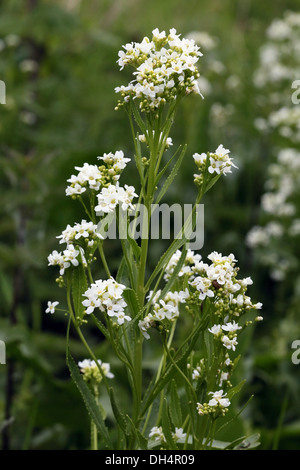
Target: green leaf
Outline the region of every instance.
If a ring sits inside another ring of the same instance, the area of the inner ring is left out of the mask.
[[[182,150],[178,159],[172,169],[172,170],[166,180],[157,197],[155,201],[156,204],[158,204],[169,188],[178,172],[179,169],[183,160],[186,150],[187,146],[185,145]]]
[[[87,385],[84,381],[78,367],[75,362],[70,353],[68,348],[67,353],[67,363],[73,380],[76,385],[82,396],[87,409],[92,419],[95,424],[100,435],[104,442],[107,449],[111,449],[113,448],[109,434],[101,413],[95,398]]]
[[[142,450],[147,450],[148,448],[148,442],[147,440],[136,427],[129,416],[127,414],[126,417],[132,428],[133,433],[134,433],[136,438],[138,442],[139,448]]]
[[[171,244],[169,247],[161,257],[157,264],[148,281],[147,282],[146,289],[147,291],[153,281],[163,268],[164,271],[168,263],[174,253],[184,245],[187,241],[185,238],[183,239],[175,239]]]
[[[165,165],[162,169],[157,175],[155,181],[155,186],[157,186],[160,180],[175,158],[179,151],[181,147],[181,144],[174,153],[169,159]]]
[[[177,450],[178,448],[175,442],[172,434],[172,430],[171,423],[169,415],[167,402],[166,397],[164,400],[162,414],[162,427],[163,431],[168,447],[172,450]]]
[[[96,325],[105,337],[110,341],[110,334],[108,330],[102,322],[93,314],[91,314],[92,317]]]
[[[255,434],[246,438],[243,436],[236,439],[231,442],[224,441],[218,440],[213,440],[211,445],[212,449],[225,450],[243,450],[254,448],[260,445],[259,438],[259,434]],[[206,439],[205,437],[202,442],[205,443]]]
[[[110,387],[109,390],[109,395],[113,412],[116,419],[117,423],[127,438],[131,438],[131,433],[129,428],[129,424],[127,419],[127,415],[125,418],[125,416],[120,409],[116,401],[112,387]]]
[[[126,284],[128,283],[129,276],[128,276],[126,259],[125,256],[123,256],[121,261],[119,267],[116,277],[116,281],[119,283]]]
[[[227,393],[228,398],[231,399],[235,394],[239,393],[242,388],[244,385],[246,381],[246,379],[244,379],[238,384],[234,387],[230,389]]]
[[[176,383],[174,379],[173,379],[171,383],[170,396],[170,403],[169,407],[170,415],[171,420],[174,426],[179,428],[182,427],[182,421],[183,423],[182,417],[180,400],[179,397]]]
[[[211,189],[216,183],[220,178],[222,175],[223,174],[218,174],[212,178],[205,186],[203,192],[202,196],[203,195]]]
[[[130,111],[132,111],[134,118],[140,129],[145,136],[146,133],[146,127],[144,122],[141,117],[139,112],[133,99],[131,99],[130,104]]]
[[[196,203],[191,212],[186,219],[183,226],[178,234],[171,244],[165,252],[161,257],[147,282],[146,287],[146,292],[155,278],[159,274],[161,270],[165,270],[168,263],[174,253],[189,241],[189,237],[192,233],[196,222],[196,213],[197,207]]]
[[[128,235],[128,239],[127,239],[129,243],[132,248],[135,259],[138,261],[140,257],[141,248],[140,247],[137,243],[135,239],[129,236]]]
[[[85,308],[82,304],[84,292],[87,290],[88,286],[86,275],[83,265],[81,263],[73,269],[72,278],[72,294],[73,304],[75,312],[75,316],[82,319],[84,315]]]
[[[165,369],[163,374],[157,382],[152,381],[152,388],[150,384],[144,397],[142,404],[142,408],[143,412],[145,412],[158,394],[171,380],[176,372],[178,372],[176,368],[172,363],[168,363]],[[200,321],[191,335],[189,339],[189,344],[186,345],[180,352],[175,354],[174,359],[178,367],[183,367],[197,340],[198,340],[200,332],[205,326],[206,321],[200,320]]]
[[[131,313],[132,313],[133,317],[136,317],[139,313],[141,308],[140,307],[138,299],[136,292],[132,289],[130,288],[126,288],[123,292],[123,297],[128,306]]]
[[[234,450],[241,450],[252,449],[258,447],[260,444],[260,440],[259,442],[260,436],[258,433],[256,433],[242,440],[239,444],[234,447]]]

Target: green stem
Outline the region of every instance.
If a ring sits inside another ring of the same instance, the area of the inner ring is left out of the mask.
[[[103,248],[103,245],[101,241],[98,245],[98,248],[101,259],[107,276],[108,276],[110,279],[111,275],[106,259]]]
[[[80,196],[79,195],[79,199],[84,209],[84,210],[91,221],[95,222],[95,216],[94,218],[91,212],[90,212],[86,206],[86,204],[84,202],[82,197]]]
[[[92,419],[91,421],[91,450],[98,450],[98,435],[97,428]]]
[[[164,352],[159,365],[155,381],[155,385],[157,383],[160,377],[165,365],[167,356],[165,350]],[[167,345],[168,349],[169,348],[172,342],[176,326],[176,322],[175,320],[172,326]],[[147,417],[146,417],[143,429],[143,432],[145,432],[151,413],[153,405],[153,403],[152,402],[148,409]],[[161,405],[160,407],[160,411],[162,411]],[[161,400],[161,404],[162,402],[164,400]],[[157,414],[160,415],[160,412]]]

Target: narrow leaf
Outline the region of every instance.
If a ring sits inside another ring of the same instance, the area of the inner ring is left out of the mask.
[[[185,145],[182,150],[178,159],[174,165],[162,188],[161,189],[155,201],[156,204],[158,204],[169,188],[178,172],[179,169],[183,160],[186,150],[187,146]]]
[[[87,290],[88,286],[86,275],[83,265],[80,263],[77,267],[73,269],[72,280],[72,296],[75,313],[78,318],[82,319],[84,315],[85,308],[82,304],[84,292]]]
[[[74,361],[68,349],[67,351],[67,363],[73,380],[80,392],[82,396],[87,409],[92,419],[96,426],[99,433],[105,444],[106,448],[111,449],[113,448],[109,434],[101,413],[98,406],[94,396],[87,385],[83,379],[78,367]]]
[[[135,317],[139,314],[140,308],[139,302],[136,294],[134,290],[129,288],[126,288],[123,293],[123,297],[128,306],[129,309],[133,316],[134,317]]]
[[[177,450],[178,448],[174,440],[172,433],[171,423],[168,411],[168,407],[166,398],[165,397],[164,401],[162,413],[162,427],[165,438],[167,442],[168,447],[172,450]]]
[[[170,403],[169,407],[170,413],[170,417],[174,427],[178,427],[178,428],[182,426],[182,419],[181,406],[179,397],[176,383],[174,379],[173,379],[171,383],[170,398]]]
[[[239,393],[242,388],[244,385],[246,381],[247,380],[242,380],[241,382],[234,387],[230,389],[227,393],[228,398],[231,399],[235,394]]]
[[[122,430],[126,437],[130,438],[131,436],[130,430],[129,428],[129,424],[126,417],[125,416],[119,408],[119,407],[116,401],[112,387],[109,388],[109,393],[112,409],[117,422],[121,430]]]
[[[138,442],[139,448],[142,450],[147,450],[148,448],[148,442],[147,440],[136,427],[129,416],[127,415],[126,417],[128,421],[131,425],[133,433],[134,433],[136,438]]]
[[[158,174],[156,177],[155,181],[155,185],[156,187],[158,183],[168,168],[175,158],[181,147],[180,145],[177,150],[176,150],[172,156],[168,161],[163,168]]]

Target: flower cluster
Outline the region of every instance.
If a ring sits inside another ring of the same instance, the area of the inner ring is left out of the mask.
[[[269,133],[274,144],[271,150],[272,160],[267,170],[268,174],[264,192],[261,198],[259,217],[255,225],[251,228],[246,237],[246,244],[254,250],[253,254],[258,263],[267,267],[271,278],[276,281],[284,281],[290,273],[290,279],[297,279],[299,254],[298,245],[295,238],[300,233],[299,210],[299,182],[300,156],[298,148],[300,140],[299,80],[300,74],[300,16],[299,12],[286,11],[281,18],[274,19],[267,30],[265,43],[261,46],[260,63],[253,79],[258,90],[258,102],[261,106],[261,116],[255,120],[255,125],[260,132]],[[297,292],[297,282],[295,282],[295,292]]]
[[[258,91],[257,105],[261,107],[261,114],[263,115],[255,120],[255,126],[261,131],[269,131],[273,134],[275,129],[281,137],[295,144],[300,143],[299,111],[299,107],[292,104],[293,84],[295,81],[297,84],[300,76],[300,61],[299,57],[300,39],[299,27],[300,21],[300,13],[288,11],[284,13],[282,18],[273,20],[266,32],[266,42],[261,46],[259,65],[254,75],[254,82]],[[297,98],[299,93],[296,91]]]
[[[191,305],[198,305],[208,298],[214,303],[216,309],[216,313],[219,317],[224,316],[238,317],[246,311],[250,309],[261,309],[262,303],[252,303],[251,298],[246,295],[247,287],[253,283],[252,278],[237,279],[238,268],[236,266],[237,261],[233,254],[226,256],[214,251],[206,257],[212,262],[209,264],[204,262],[199,254],[195,254],[192,250],[188,250],[183,266],[179,272],[178,277],[183,279],[184,275],[188,280],[189,291],[188,302]],[[170,260],[166,268],[165,275],[165,280],[168,280],[172,274],[181,256],[181,251],[177,250]]]
[[[178,274],[179,278],[185,275],[185,274],[190,275],[192,274],[191,266],[198,264],[202,258],[200,254],[195,254],[193,250],[188,249],[183,265]],[[182,253],[178,249],[172,256],[165,270],[164,278],[166,281],[170,278],[174,271],[179,261]]]
[[[268,167],[268,177],[265,184],[266,191],[261,198],[261,209],[262,225],[256,225],[251,228],[247,235],[246,241],[249,247],[259,251],[260,261],[271,268],[271,277],[275,280],[280,280],[284,279],[288,271],[297,265],[296,257],[290,251],[296,236],[300,234],[300,219],[295,217],[299,210],[300,164],[300,154],[296,149],[290,148],[284,148],[278,152],[277,160]],[[291,243],[285,241],[290,239]],[[284,239],[285,243],[281,243]]]
[[[77,223],[73,226],[67,225],[66,229],[58,237],[60,244],[65,243],[67,246],[63,252],[59,252],[55,249],[48,257],[48,266],[60,266],[60,276],[64,275],[66,269],[72,266],[77,267],[81,263],[86,266],[92,259],[94,248],[98,242],[103,238],[97,231],[97,225],[82,219],[81,223]]]
[[[134,208],[132,201],[137,195],[135,192],[135,188],[132,186],[125,185],[125,187],[122,187],[117,184],[112,186],[112,184],[107,187],[102,188],[101,192],[97,195],[98,203],[95,207],[96,214],[109,213],[113,213],[118,205],[125,211],[129,209],[133,210]]]
[[[161,444],[166,442],[166,439],[164,435],[163,430],[161,426],[156,426],[152,428],[151,429],[149,435],[149,439]],[[183,432],[183,428],[181,428],[175,427],[175,432],[172,432],[172,437],[175,442],[184,442],[186,438],[186,433]]]
[[[224,385],[230,387],[230,373],[232,369],[232,362],[228,354],[230,350],[235,351],[238,344],[237,338],[238,334],[244,328],[235,321],[251,309],[261,309],[262,303],[253,303],[250,297],[246,295],[247,287],[253,283],[250,277],[242,279],[237,278],[238,269],[234,255],[224,256],[220,253],[214,251],[207,256],[211,263],[205,263],[200,255],[188,250],[185,260],[177,278],[182,280],[182,285],[188,285],[189,294],[186,298],[187,310],[199,314],[202,310],[203,302],[209,302],[213,307],[210,315],[211,319],[218,318],[219,322],[208,327],[208,333],[213,335],[214,340],[224,347],[223,358],[220,364],[220,368],[217,372],[217,382],[220,386]],[[195,366],[188,365],[192,381],[200,381],[205,380],[208,366],[202,358]],[[226,402],[221,401],[216,408],[211,399],[210,404],[199,405],[199,412],[206,414],[220,415],[225,412],[221,405]],[[172,274],[182,254],[179,249],[172,257],[166,268],[165,279],[168,280]],[[258,322],[262,317],[256,317]]]
[[[101,312],[105,312],[108,316],[116,318],[117,324],[122,325],[125,321],[130,321],[131,317],[127,315],[124,309],[128,306],[123,298],[123,293],[126,287],[123,284],[117,283],[112,277],[107,280],[97,280],[87,289],[83,295],[86,299],[81,302],[86,309],[84,313],[89,314],[93,313],[95,309],[99,309]]]
[[[247,310],[252,309],[261,309],[262,303],[252,303],[251,298],[246,295],[247,286],[252,284],[252,279],[249,277],[242,279],[237,279],[238,268],[236,266],[236,260],[233,254],[226,256],[216,252],[212,252],[207,258],[211,261],[211,265],[200,261],[194,265],[190,267],[190,275],[189,286],[192,288],[191,295],[194,300],[202,301],[208,298],[212,299],[216,309],[216,315],[221,316],[228,315],[232,317],[238,317]]]
[[[227,393],[226,395],[221,388],[221,390],[214,392],[208,392],[212,397],[209,402],[204,404],[198,403],[197,408],[199,415],[211,415],[214,419],[220,416],[224,416],[228,410],[228,408],[230,405],[230,401],[227,397]]]
[[[114,378],[114,374],[110,372],[110,363],[104,363],[99,359],[97,360],[98,364],[93,360],[87,359],[82,360],[84,361],[79,361],[78,364],[80,370],[83,375],[83,379],[88,383],[92,385],[96,384],[100,384],[104,376],[110,379]]]
[[[81,167],[74,167],[78,171],[78,175],[72,175],[70,179],[66,180],[71,184],[66,189],[66,195],[69,196],[75,197],[85,192],[88,188],[92,190],[99,191],[101,187],[105,187],[109,184],[115,183],[120,179],[120,174],[130,160],[129,158],[125,158],[123,151],[117,151],[114,153],[111,152],[97,158],[105,163],[99,166],[86,163]]]
[[[60,239],[59,244],[66,243],[67,245],[79,243],[82,239],[86,243],[89,248],[95,245],[99,240],[103,238],[97,231],[97,225],[92,222],[87,222],[86,220],[82,220],[81,223],[76,223],[73,227],[68,224],[66,228],[61,235],[57,236],[58,239]]]
[[[192,380],[198,381],[199,380],[204,376],[205,372],[205,362],[203,358],[198,362],[198,364],[192,368]],[[191,364],[188,363],[187,366],[188,370],[189,369],[191,368]]]
[[[86,191],[87,187],[94,190],[98,191],[102,183],[102,174],[96,165],[92,165],[87,163],[84,163],[83,167],[74,167],[78,171],[78,175],[73,175],[67,180],[70,184],[66,189],[66,195],[74,197],[81,194]]]
[[[78,249],[73,246],[75,245],[69,244],[63,252],[59,252],[55,249],[48,257],[48,266],[59,266],[60,270],[59,272],[60,276],[64,275],[66,269],[72,266],[76,268],[81,260],[85,264],[86,262],[83,251],[80,247]]]
[[[216,324],[207,330],[212,333],[215,337],[220,338],[221,341],[224,347],[228,349],[233,349],[231,350],[235,351],[237,344],[237,336],[236,332],[240,329],[242,328],[242,327],[238,325],[234,320],[233,322],[229,322],[224,324],[225,325]],[[223,333],[225,330],[225,334]]]
[[[273,20],[266,32],[267,40],[260,49],[260,64],[258,69],[255,74],[255,83],[257,87],[261,88],[265,86],[276,85],[278,90],[278,84],[283,83],[290,84],[294,80],[299,79],[299,72],[300,68],[299,53],[300,36],[299,32],[300,18],[300,14],[297,12],[286,11],[282,18]],[[272,100],[274,103],[281,99],[278,92],[272,93]],[[287,89],[289,93],[290,86]]]
[[[295,106],[290,107],[284,106],[273,112],[268,116],[267,125],[272,131],[276,130],[280,136],[289,141],[293,144],[300,144],[300,110],[299,106]]]
[[[165,298],[160,298],[161,294],[160,290],[157,291],[155,295],[151,292],[149,293],[148,298],[152,303],[153,307],[152,312],[145,316],[144,319],[139,321],[139,327],[143,335],[147,339],[151,338],[150,337],[147,331],[150,327],[156,326],[157,321],[158,322],[163,325],[173,321],[178,318],[179,314],[179,307],[181,303],[185,303],[189,295],[187,288],[185,291],[176,292],[169,292],[163,297]]]
[[[201,174],[194,174],[194,180],[197,185],[202,185],[204,176],[205,169],[207,168],[209,175],[214,176],[223,174],[225,175],[232,172],[232,167],[237,168],[233,162],[232,158],[229,155],[230,151],[224,148],[222,144],[220,144],[214,153],[195,153],[193,156],[196,165]]]
[[[199,75],[196,65],[197,61],[202,54],[193,39],[181,39],[174,29],[170,29],[169,34],[164,31],[160,32],[157,28],[152,31],[152,39],[145,37],[141,43],[129,43],[123,46],[124,50],[119,51],[119,56],[118,63],[122,71],[125,66],[132,65],[135,69],[135,79],[126,86],[117,87],[115,91],[121,94],[123,101],[119,101],[117,108],[121,106],[132,98],[136,98],[140,100],[140,109],[145,111],[154,110],[166,104],[171,102],[181,94],[196,93],[200,94],[197,80]]]

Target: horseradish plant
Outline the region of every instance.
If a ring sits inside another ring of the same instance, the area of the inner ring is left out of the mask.
[[[126,44],[119,53],[118,63],[121,69],[129,66],[133,68],[133,79],[128,85],[115,88],[120,97],[116,109],[126,109],[134,144],[134,158],[139,179],[139,188],[120,184],[120,176],[130,160],[121,150],[105,154],[94,164],[84,163],[69,180],[66,195],[82,204],[85,218],[73,226],[68,225],[58,238],[63,251],[54,251],[48,256],[49,265],[59,267],[58,284],[66,290],[67,315],[69,319],[67,339],[67,361],[71,374],[83,397],[91,418],[91,449],[202,449],[239,445],[243,437],[233,444],[216,441],[215,436],[221,425],[225,425],[232,398],[241,388],[242,384],[232,386],[231,377],[238,360],[237,353],[239,335],[252,321],[249,317],[252,311],[261,308],[261,303],[253,304],[246,292],[252,278],[239,279],[235,255],[224,256],[217,252],[210,253],[207,262],[189,247],[189,236],[195,226],[198,207],[202,197],[222,175],[230,173],[234,165],[229,151],[219,144],[217,151],[192,155],[197,169],[194,178],[198,193],[193,209],[183,224],[179,235],[173,239],[150,274],[148,270],[151,212],[154,204],[158,204],[175,178],[185,154],[186,146],[180,147],[166,160],[172,141],[169,135],[180,101],[189,94],[201,95],[198,84],[199,73],[196,65],[202,54],[194,41],[182,38],[173,28],[167,34],[154,29],[151,40],[146,36],[141,43]],[[90,324],[99,328],[99,342],[107,341],[110,356],[119,361],[126,373],[130,397],[126,400],[116,392],[118,377],[111,364],[98,357],[86,339]],[[105,238],[115,220],[118,225],[118,238],[122,251],[118,272],[113,276],[105,251]],[[87,350],[87,357],[75,363],[69,349],[69,330],[72,324]],[[160,353],[160,359],[152,377],[145,363],[145,350],[152,350],[153,357]],[[106,392],[109,398],[113,418],[108,419],[99,400]],[[142,236],[139,243],[133,233],[138,222],[142,227]],[[53,313],[58,303],[49,302],[47,311]],[[98,279],[99,267],[105,271],[105,279]]]

